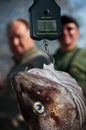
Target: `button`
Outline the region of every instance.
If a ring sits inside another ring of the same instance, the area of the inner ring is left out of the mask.
[[[50,11],[49,9],[45,9],[44,12],[45,15],[47,15],[51,12]]]

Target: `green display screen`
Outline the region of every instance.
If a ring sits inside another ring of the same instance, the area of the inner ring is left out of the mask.
[[[45,32],[52,32],[56,31],[56,20],[38,20],[38,31]]]

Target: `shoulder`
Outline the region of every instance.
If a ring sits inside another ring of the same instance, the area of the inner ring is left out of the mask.
[[[71,66],[76,67],[81,71],[81,69],[84,73],[86,69],[86,49],[80,48],[77,54],[76,54]]]
[[[29,63],[32,64],[33,68],[43,68],[43,64],[49,64],[51,62],[48,56],[41,54],[43,55],[39,55],[31,60]]]
[[[34,58],[34,60],[37,60],[38,62],[41,62],[43,64],[43,63],[46,63],[47,64],[51,63],[51,58],[50,57],[52,56],[50,54],[48,55],[47,53],[41,50],[38,50],[38,55]],[[50,56],[49,56],[50,55]]]
[[[61,53],[61,49],[59,48],[54,52],[53,57],[55,57]]]
[[[78,57],[82,59],[86,59],[86,49],[80,48],[79,52],[78,53]]]
[[[86,49],[80,48],[80,54],[83,54],[81,55],[86,54]]]

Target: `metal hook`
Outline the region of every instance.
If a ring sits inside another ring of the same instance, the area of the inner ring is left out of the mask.
[[[44,39],[43,41],[45,48],[45,50],[47,54],[50,58],[52,63],[55,64],[55,61],[52,55],[50,55],[48,46],[48,42],[47,39]]]

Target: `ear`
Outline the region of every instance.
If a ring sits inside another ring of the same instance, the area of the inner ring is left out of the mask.
[[[80,34],[80,32],[78,28],[77,29],[77,33],[76,38],[78,38]]]

